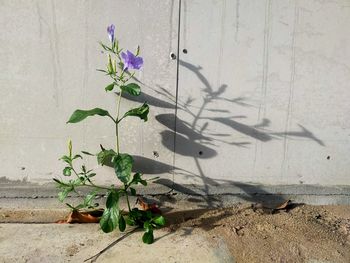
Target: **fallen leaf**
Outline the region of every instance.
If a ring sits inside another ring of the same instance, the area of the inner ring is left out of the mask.
[[[277,210],[280,210],[287,209],[290,204],[291,204],[291,200],[288,200],[279,205],[275,208],[273,209]]]
[[[155,203],[151,204],[147,203],[140,198],[137,198],[136,204],[137,203],[141,206],[142,210],[146,211],[150,210],[152,212],[156,214],[162,214],[161,210],[158,207]]]
[[[75,223],[98,223],[103,212],[103,210],[98,210],[86,212],[81,212],[74,210],[76,211],[72,211],[68,216],[66,220],[59,220],[55,223],[61,224],[68,223],[72,224]]]

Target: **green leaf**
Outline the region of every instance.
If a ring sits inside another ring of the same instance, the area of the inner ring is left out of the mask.
[[[149,230],[151,231],[146,231],[143,235],[142,239],[145,244],[151,244],[155,241],[154,240],[153,230]]]
[[[151,226],[150,222],[146,221],[145,221],[143,225],[143,229],[144,227],[145,231],[149,231],[150,230],[150,226]]]
[[[133,208],[129,213],[128,215],[130,215],[128,216],[134,220],[137,220],[141,218],[143,214],[141,214],[145,211],[140,210],[137,208]]]
[[[103,149],[102,151],[97,154],[97,158],[98,164],[103,165],[114,166],[112,165],[114,160],[114,159],[117,155],[117,153],[113,150],[112,149],[108,150]]]
[[[121,70],[125,69],[124,68],[124,63],[123,62],[119,62],[118,65]],[[121,50],[120,49],[120,51],[121,51]]]
[[[105,87],[105,91],[107,92],[108,91],[112,91],[114,87],[115,83],[113,83]]]
[[[87,174],[86,177],[89,178],[93,177],[97,174],[95,173],[89,173],[91,174]]]
[[[72,155],[72,141],[70,140],[69,139],[68,144],[69,156],[71,159]]]
[[[137,50],[136,51],[135,56],[138,56],[140,53],[140,46],[137,46]]]
[[[103,232],[107,233],[111,232],[117,227],[118,223],[119,211],[117,208],[113,207],[111,208],[106,208],[100,220],[100,225]]]
[[[118,221],[119,226],[119,230],[122,232],[124,232],[126,228],[126,223],[124,217],[121,215],[119,219],[119,223]]]
[[[96,69],[97,71],[105,73],[109,73],[105,70],[101,69]]]
[[[72,187],[68,187],[62,190],[62,191],[58,193],[58,198],[60,202],[63,202],[64,200],[68,195],[74,188]]]
[[[63,156],[58,160],[62,160],[67,163],[70,164],[72,163],[72,159],[69,157],[65,155]]]
[[[78,209],[77,208],[73,206],[68,203],[66,203],[67,206],[74,211],[74,210]]]
[[[106,208],[100,220],[100,225],[102,230],[106,233],[108,233],[114,230],[118,225],[119,218],[120,214],[120,212],[118,204],[119,198],[119,194],[115,191],[111,191],[108,195],[106,203]]]
[[[76,155],[71,159],[74,160],[78,158],[82,159],[84,158],[80,155],[78,154]]]
[[[83,185],[86,180],[86,178],[82,176],[79,177],[74,180],[70,180],[70,185],[73,187],[77,187]]]
[[[128,84],[124,86],[120,86],[121,90],[126,92],[130,94],[131,95],[135,96],[139,96],[141,92],[141,89],[139,85],[135,83],[132,83]]]
[[[130,191],[132,196],[136,196],[136,190],[134,188],[130,187]]]
[[[144,211],[146,216],[148,219],[152,219],[153,218],[153,214],[152,211],[148,210],[147,210],[145,211]]]
[[[84,200],[84,205],[87,206],[92,206],[91,203],[95,198],[98,192],[96,189],[95,191],[93,191],[86,196]]]
[[[127,225],[132,226],[134,226],[136,223],[134,219],[129,216],[127,216],[125,220]]]
[[[105,45],[101,42],[100,43],[100,44],[104,50],[108,51],[112,51],[112,49]]]
[[[130,181],[131,171],[133,163],[133,159],[130,155],[126,154],[119,154],[116,158],[114,164],[115,173],[120,181],[126,184]]]
[[[82,209],[86,207],[86,205],[84,204],[80,204],[75,207],[73,208],[76,210]]]
[[[138,117],[143,120],[146,121],[148,120],[147,116],[149,112],[149,107],[145,102],[141,107],[132,109],[125,113],[123,117],[123,118],[129,116],[134,116]]]
[[[80,151],[84,154],[87,155],[94,156],[94,154],[92,154],[86,151]]]
[[[59,188],[64,187],[65,187],[65,184],[57,179],[55,178],[52,179],[57,183]]]
[[[159,226],[164,226],[166,222],[164,217],[162,216],[157,216],[157,217],[153,219],[154,223]]]
[[[71,172],[72,168],[70,167],[65,167],[63,170],[63,175],[66,176],[71,176]]]
[[[141,177],[142,175],[141,173],[138,173],[134,174],[131,184],[136,184],[140,183],[145,186],[147,185],[147,181],[142,179]]]
[[[107,116],[113,119],[109,113],[108,111],[98,108],[93,108],[95,109],[87,110],[83,110],[77,109],[79,110],[74,111],[67,123],[76,123],[81,121],[90,116],[98,115],[101,116]]]
[[[118,207],[119,197],[119,196],[118,192],[114,191],[112,191],[108,194],[106,202],[106,206],[107,208]]]

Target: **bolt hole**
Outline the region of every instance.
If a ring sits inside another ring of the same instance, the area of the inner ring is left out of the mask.
[[[327,160],[330,160],[330,156],[327,156]]]
[[[202,155],[204,153],[201,151],[199,151],[199,155]]]
[[[171,59],[175,60],[176,59],[176,55],[173,53],[171,53],[170,56]]]
[[[187,49],[183,49],[183,53],[186,54],[188,53]]]

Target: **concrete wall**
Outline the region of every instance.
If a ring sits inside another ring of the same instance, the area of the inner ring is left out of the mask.
[[[189,53],[180,55],[178,128],[176,164],[194,174],[189,180],[196,183],[207,181],[206,176],[225,181],[258,182],[268,184],[350,184],[350,162],[348,156],[350,152],[350,106],[349,102],[350,96],[350,1],[270,1],[201,1],[183,0],[182,5],[180,50],[186,48]]]
[[[91,118],[81,123],[73,125],[64,124],[76,108],[86,109],[100,107],[115,113],[116,101],[116,94],[106,94],[104,88],[111,81],[96,69],[105,67],[107,55],[102,53],[98,41],[108,42],[106,27],[113,22],[116,26],[116,34],[123,47],[133,50],[140,44],[145,62],[144,68],[136,77],[143,83],[142,87],[148,95],[163,102],[166,107],[152,106],[149,122],[144,123],[135,118],[128,118],[123,125],[121,150],[140,156],[142,163],[152,163],[144,168],[147,174],[159,173],[166,177],[172,178],[172,174],[162,168],[173,165],[173,151],[162,146],[159,134],[165,128],[155,120],[155,116],[162,113],[175,114],[176,62],[169,58],[169,53],[177,47],[178,11],[173,1],[154,1],[150,4],[146,1],[45,1],[10,0],[0,2],[0,23],[2,30],[0,42],[0,95],[1,101],[0,128],[0,177],[5,177],[11,180],[25,180],[42,183],[51,182],[53,176],[61,176],[62,162],[57,160],[66,150],[67,139],[72,138],[75,150],[85,149],[91,152],[98,152],[100,142],[107,148],[114,148],[115,140],[115,131],[111,122],[105,118]],[[89,160],[89,166],[98,170],[100,179],[107,183],[116,181],[112,169],[98,168],[94,158]],[[122,104],[122,112],[141,103],[124,100]],[[173,144],[174,136],[167,138],[169,144]],[[157,16],[154,15],[154,9],[161,10]],[[157,152],[159,157],[154,156],[153,151]],[[163,89],[166,95],[158,91]]]
[[[251,182],[265,184],[299,184],[350,185],[349,173],[350,131],[350,33],[350,5],[348,0],[328,1],[305,0],[301,1],[184,0],[120,1],[31,1],[7,0],[0,3],[0,23],[2,30],[0,37],[0,125],[0,176],[12,180],[27,180],[41,183],[50,181],[53,176],[59,176],[62,165],[56,160],[64,153],[67,139],[72,138],[76,148],[95,152],[100,143],[112,148],[114,143],[114,131],[108,120],[92,118],[78,125],[65,125],[66,121],[74,109],[99,106],[114,111],[115,96],[103,92],[108,80],[94,69],[104,67],[105,55],[101,53],[97,41],[107,40],[105,27],[111,23],[116,24],[116,30],[124,47],[133,48],[140,44],[146,67],[137,77],[142,83],[144,93],[140,100],[147,100],[152,105],[149,122],[142,123],[135,119],[129,119],[124,126],[122,149],[138,156],[137,165],[146,175],[160,175],[162,184],[196,184],[213,185],[232,182]],[[100,172],[100,180],[108,183],[114,180],[113,171],[97,167],[93,159],[88,164]],[[141,102],[126,99],[122,105],[123,111]],[[173,61],[169,55],[172,51],[178,58]],[[179,25],[179,7],[181,12]]]

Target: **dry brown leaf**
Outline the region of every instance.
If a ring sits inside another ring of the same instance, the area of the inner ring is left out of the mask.
[[[68,223],[72,224],[75,223],[99,223],[100,219],[100,215],[102,211],[98,210],[97,211],[83,212],[76,211],[72,211],[68,216],[66,220],[60,220],[55,223],[57,223],[61,224]]]
[[[151,204],[147,203],[140,198],[137,198],[136,204],[137,203],[141,206],[142,210],[147,211],[149,210],[153,212],[154,213],[159,214],[163,213],[161,211],[155,203]]]
[[[291,204],[291,200],[288,200],[279,205],[275,208],[273,209],[276,210],[280,210],[287,209],[290,204]]]

